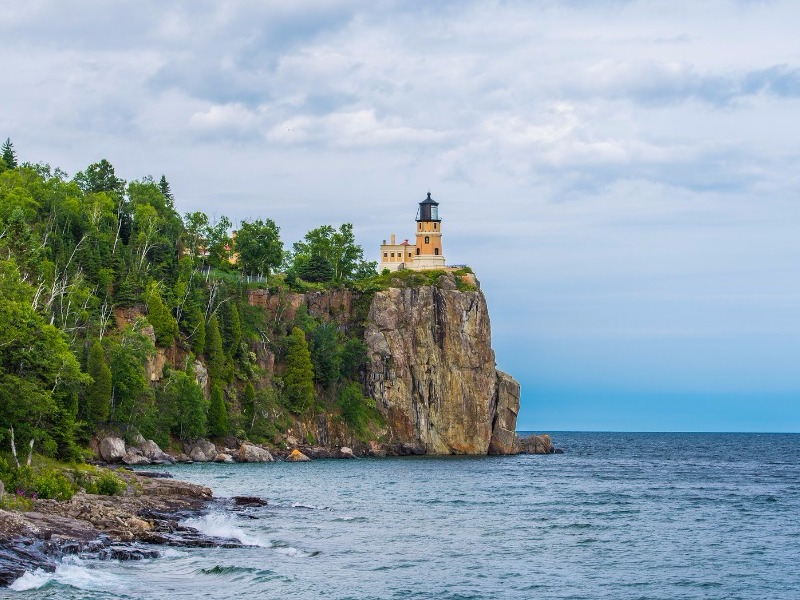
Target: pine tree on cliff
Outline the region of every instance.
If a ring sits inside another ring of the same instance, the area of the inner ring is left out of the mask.
[[[148,320],[153,327],[155,332],[156,342],[158,346],[166,347],[171,346],[179,331],[177,322],[163,301],[155,285],[152,285],[149,290],[146,298],[148,311]]]
[[[250,428],[252,428],[255,414],[255,390],[251,382],[248,381],[245,388],[241,403],[242,412],[248,422]]]
[[[100,343],[95,341],[90,349],[87,364],[87,371],[93,380],[86,393],[85,408],[87,420],[95,426],[108,420],[110,412],[112,387],[112,374],[105,357],[105,353]]]
[[[227,409],[222,388],[218,385],[214,385],[211,390],[209,411],[208,414],[208,432],[210,436],[221,437],[227,435],[228,431],[228,420]]]
[[[226,358],[223,349],[218,319],[216,315],[212,315],[208,322],[206,327],[205,352],[209,376],[211,377],[212,383],[219,383],[224,379]]]
[[[229,355],[233,357],[237,356],[242,337],[241,330],[241,322],[238,309],[235,303],[231,302],[223,305],[222,314],[222,332],[224,347]]]
[[[12,169],[18,167],[17,157],[10,138],[7,138],[0,149],[2,152],[2,158],[4,163],[7,168]]]
[[[286,361],[286,370],[283,377],[285,398],[289,409],[298,414],[306,411],[314,405],[314,374],[310,351],[303,331],[296,326],[289,337]]]
[[[171,191],[169,184],[166,179],[164,174],[162,174],[161,178],[158,184],[159,189],[164,197],[171,203],[174,201],[174,197]]]

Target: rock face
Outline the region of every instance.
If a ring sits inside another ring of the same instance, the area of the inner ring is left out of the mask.
[[[126,455],[125,441],[120,438],[112,437],[106,437],[101,440],[100,447],[100,454],[103,460],[110,463],[121,462]]]
[[[506,454],[519,452],[514,431],[519,404],[519,386],[509,375],[495,371],[495,354],[491,347],[490,320],[484,296],[480,290],[459,291],[452,274],[443,275],[440,286],[393,288],[376,293],[370,306],[365,335],[369,358],[367,377],[370,395],[385,418],[389,429],[389,442],[422,445],[428,454]]]
[[[184,448],[188,451],[188,455],[191,460],[197,462],[209,462],[214,460],[218,454],[215,445],[207,440],[201,438],[192,444],[190,448]]]
[[[528,454],[551,454],[556,452],[552,445],[550,436],[546,434],[541,435],[531,435],[520,440],[521,452]]]
[[[492,435],[488,451],[489,454],[516,454],[520,452],[520,440],[515,431],[520,402],[520,384],[509,375],[498,370],[495,392],[495,415],[492,430]]]
[[[239,447],[239,462],[275,462],[269,451],[252,444],[244,443]]]

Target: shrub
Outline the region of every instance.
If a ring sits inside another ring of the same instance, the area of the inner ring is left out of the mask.
[[[127,487],[126,483],[111,471],[105,469],[94,482],[93,487],[94,488],[93,493],[110,496],[121,495],[126,491]]]
[[[62,501],[70,500],[76,491],[73,484],[63,473],[53,470],[48,470],[33,475],[29,491],[36,494],[38,498]]]

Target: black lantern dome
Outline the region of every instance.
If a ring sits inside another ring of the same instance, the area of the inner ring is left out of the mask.
[[[441,220],[438,215],[438,205],[439,203],[432,199],[430,191],[428,193],[426,199],[419,203],[419,208],[417,218],[417,222],[440,222]]]

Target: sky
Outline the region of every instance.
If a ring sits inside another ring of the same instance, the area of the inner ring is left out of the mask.
[[[417,205],[429,190],[441,206],[444,254],[449,264],[469,264],[476,271],[489,304],[498,367],[513,374],[523,386],[519,430],[701,431],[800,431],[800,3],[793,0],[400,1],[342,0],[272,1],[0,0],[3,82],[0,98],[0,138],[10,137],[21,159],[59,166],[71,175],[104,157],[128,180],[166,174],[181,212],[200,210],[238,220],[270,216],[278,223],[287,246],[318,224],[351,222],[368,256],[377,261],[381,239],[412,237]]]

